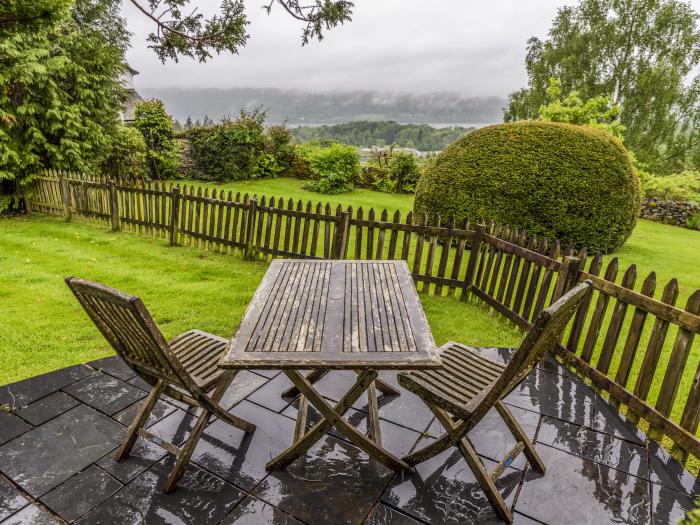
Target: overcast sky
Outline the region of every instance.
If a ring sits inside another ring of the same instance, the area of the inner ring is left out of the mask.
[[[123,0],[123,13],[133,34],[132,48],[127,55],[130,65],[141,73],[135,80],[138,90],[153,87],[273,87],[320,91],[366,89],[411,92],[454,91],[467,96],[504,95],[525,85],[524,57],[526,41],[531,35],[545,38],[559,6],[576,4],[574,0],[356,0],[352,22],[327,32],[323,41],[300,47],[301,26],[277,6],[269,17],[261,8],[263,0],[247,0],[250,40],[238,55],[219,55],[202,64],[190,59],[162,64],[146,46],[146,36],[154,27],[128,0]],[[195,0],[206,12],[219,4],[219,0]],[[692,0],[693,6],[700,11],[700,0]]]

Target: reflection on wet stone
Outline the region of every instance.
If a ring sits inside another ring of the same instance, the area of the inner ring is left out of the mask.
[[[379,463],[370,459],[357,448],[331,436],[326,436],[305,455],[297,460],[285,470],[275,471],[265,478],[252,494],[274,505],[306,522],[312,523],[359,524],[367,516],[391,477],[392,472]]]
[[[146,396],[145,392],[123,381],[108,375],[97,373],[65,388],[63,390],[86,404],[108,415],[112,415]]]
[[[574,381],[567,377],[535,368],[505,399],[508,404],[534,411],[560,419],[581,425],[591,426],[595,403],[595,392],[587,386],[579,381]]]
[[[606,434],[558,420],[544,417],[538,436],[538,441],[554,447],[645,479],[649,478],[647,451],[645,447],[619,439],[609,434]]]
[[[415,474],[397,475],[382,497],[383,501],[413,516],[433,524],[502,523],[495,514],[485,495],[459,451],[452,448],[416,466]],[[496,483],[508,505],[512,503],[516,488],[522,477],[522,472],[507,468]],[[494,462],[484,458],[484,464],[489,471],[495,467]]]
[[[0,521],[6,518],[28,504],[28,500],[23,496],[12,486],[0,479]]]
[[[194,452],[193,461],[225,479],[246,490],[250,490],[268,474],[265,468],[267,462],[291,445],[294,428],[294,421],[249,402],[245,401],[230,411],[235,415],[255,424],[257,428],[253,433],[246,433],[220,420],[213,423],[206,429]]]
[[[216,524],[244,496],[242,492],[219,478],[191,464],[187,468],[175,491],[168,495],[163,492],[164,482],[172,467],[172,459],[168,458],[141,474],[132,482],[78,521],[82,525],[129,525],[139,523],[174,523],[189,525]]]
[[[687,512],[695,508],[694,499],[686,494],[676,492],[667,488],[652,483],[652,513],[654,525],[664,525],[673,523],[677,523],[684,517]]]
[[[365,523],[367,525],[418,525],[420,522],[384,504],[380,503],[375,508]]]
[[[651,517],[648,481],[582,458],[567,453],[545,445],[537,445],[537,449],[547,468],[546,474],[542,475],[528,469],[515,509],[542,522],[551,522],[555,516],[560,524],[602,523],[625,523],[636,524],[649,523]]]
[[[298,520],[276,508],[262,501],[252,497],[247,497],[246,499],[233,509],[233,511],[220,523],[222,525],[303,525]]]
[[[26,507],[2,522],[2,525],[58,525],[59,522],[46,512],[34,505],[31,505]]]

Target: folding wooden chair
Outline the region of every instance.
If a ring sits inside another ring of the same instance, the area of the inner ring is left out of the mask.
[[[256,426],[225,411],[218,403],[236,375],[236,371],[224,371],[217,368],[217,363],[228,343],[226,339],[198,330],[191,330],[176,337],[168,343],[163,336],[141,300],[99,283],[68,277],[66,283],[105,338],[126,363],[146,381],[153,386],[140,411],[129,428],[125,440],[114,457],[118,461],[127,457],[139,435],[155,443],[176,456],[176,461],[166,481],[164,489],[167,494],[175,489],[211,415],[215,415],[229,424],[246,432],[253,432]],[[145,424],[161,393],[203,410],[183,447],[166,442],[144,428]]]
[[[476,349],[452,342],[446,344],[439,349],[444,367],[434,370],[400,373],[398,379],[401,386],[421,397],[447,431],[439,439],[403,458],[409,464],[417,464],[429,459],[453,446],[458,447],[497,514],[506,521],[512,522],[511,512],[497,488],[495,483],[504,470],[522,451],[532,467],[540,473],[545,473],[545,467],[534,446],[510,411],[502,401],[531,371],[538,361],[558,343],[567,324],[590,289],[591,281],[585,281],[572,289],[549,307],[538,315],[530,331],[509,363],[505,365],[483,357]],[[467,435],[494,406],[516,440],[516,445],[492,471],[488,472],[475,451]]]

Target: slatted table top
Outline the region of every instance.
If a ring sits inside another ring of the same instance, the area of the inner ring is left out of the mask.
[[[420,369],[440,366],[437,350],[406,261],[311,261],[278,259],[273,261],[255,294],[219,366],[224,368],[351,369]]]

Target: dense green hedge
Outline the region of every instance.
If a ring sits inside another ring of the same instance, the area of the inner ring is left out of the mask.
[[[417,186],[414,208],[417,213],[426,213],[431,216],[438,211],[443,219],[453,215],[457,218],[485,219],[526,229],[531,234],[542,235],[596,251],[610,252],[620,247],[632,233],[640,205],[640,185],[628,155],[621,143],[606,132],[582,126],[544,122],[525,121],[486,127],[471,133],[450,146],[427,167]]]

